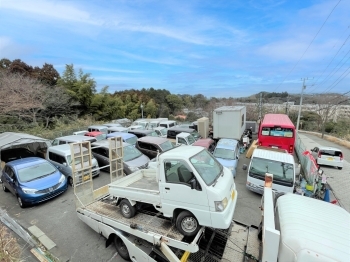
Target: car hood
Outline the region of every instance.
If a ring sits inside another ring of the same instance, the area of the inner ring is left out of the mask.
[[[148,164],[148,163],[150,160],[147,156],[143,155],[140,156],[140,157],[133,159],[129,161],[124,162],[124,164],[125,164],[130,167],[147,168]]]
[[[235,167],[237,162],[237,160],[232,160],[220,158],[216,158],[223,166],[228,167]]]
[[[54,173],[41,178],[28,182],[20,182],[21,186],[33,189],[35,189],[39,190],[48,188],[58,184],[60,177],[61,179],[61,174],[58,170]]]

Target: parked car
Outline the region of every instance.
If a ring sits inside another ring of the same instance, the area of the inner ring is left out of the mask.
[[[233,177],[237,176],[236,175],[236,169],[238,164],[239,154],[239,145],[238,141],[234,139],[229,139],[223,138],[218,141],[218,142],[215,149],[213,154],[216,159],[224,166],[230,169],[232,173]]]
[[[164,127],[157,127],[153,128],[153,132],[154,130],[160,138],[161,137],[167,138],[167,131],[168,129]]]
[[[109,133],[107,131],[108,127],[104,125],[92,125],[88,127],[88,131],[90,132],[97,131],[104,133],[105,134]]]
[[[135,129],[133,130],[129,130],[129,133],[133,134],[139,138],[142,137],[147,136],[151,136],[158,137],[158,135],[155,131],[151,130],[143,130],[139,129]]]
[[[126,176],[140,169],[144,169],[148,167],[148,162],[151,160],[147,156],[143,154],[136,148],[133,145],[123,142],[123,171]],[[98,162],[101,167],[111,164],[109,162],[109,141],[105,140],[104,141],[94,142],[92,145],[92,153]],[[109,172],[110,168],[106,166],[105,170]]]
[[[127,133],[129,129],[125,127],[109,127],[107,132],[108,134],[116,132],[120,132]]]
[[[105,125],[103,126],[112,127],[122,127],[122,125],[118,123],[107,123],[102,125]]]
[[[136,148],[140,150],[140,151],[151,159],[155,158],[157,156],[158,152],[161,153],[169,150],[175,148],[175,146],[166,138],[158,137],[146,136],[138,139],[136,144]]]
[[[86,130],[83,130],[81,131],[77,131],[73,132],[73,135],[84,135],[90,131]]]
[[[337,148],[331,147],[316,147],[311,150],[311,153],[315,159],[318,165],[326,165],[336,167],[339,169],[342,169],[344,160],[343,161],[344,156],[341,150]]]
[[[172,120],[166,120],[168,121],[163,121],[159,123],[159,127],[160,126],[167,128],[170,128],[178,125],[178,123],[176,121]]]
[[[177,127],[174,127],[168,128],[167,135],[168,138],[176,139],[176,135],[177,135],[183,132],[185,133],[189,133],[197,140],[201,138],[200,134],[194,129],[190,128],[182,128],[175,126]]]
[[[92,131],[94,132],[89,132],[83,135],[86,136],[92,137],[96,138],[97,141],[100,141],[106,139],[106,134],[103,133],[98,131]]]
[[[70,185],[73,186],[73,178],[71,149],[69,144],[63,144],[65,145],[60,145],[49,147],[46,154],[46,159],[59,169],[67,178]],[[92,157],[92,177],[96,177],[99,176],[100,172],[97,160]],[[76,183],[82,182],[83,179],[89,179],[89,172],[87,171],[82,175],[76,175]],[[84,166],[89,164],[89,160],[87,156],[83,156]],[[78,168],[81,163],[79,157],[76,162],[76,168]]]
[[[113,137],[121,137],[124,143],[125,142],[129,144],[133,144],[131,145],[135,146],[137,141],[137,137],[134,134],[121,132],[115,132],[107,135],[107,139]]]
[[[52,146],[61,145],[65,144],[76,143],[86,141],[90,141],[90,143],[97,141],[98,140],[94,137],[87,136],[83,135],[69,135],[71,136],[67,136],[59,137],[57,138],[52,141]]]
[[[67,190],[67,179],[57,168],[48,161],[44,159],[36,157],[29,157],[8,162],[5,166],[2,172],[2,187],[5,192],[10,192],[16,196],[19,206],[23,208],[29,205],[36,204],[55,197],[63,193]]]
[[[215,149],[215,142],[214,140],[210,138],[205,138],[207,139],[200,139],[193,143],[192,145],[195,146],[200,146],[205,148],[211,153],[213,153]]]
[[[145,128],[141,125],[133,125],[128,127],[128,131],[137,130],[135,129],[140,130],[138,129],[142,130]]]

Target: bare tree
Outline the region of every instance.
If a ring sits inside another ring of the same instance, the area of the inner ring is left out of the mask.
[[[325,130],[325,126],[328,121],[332,119],[333,121],[338,105],[339,104],[334,104],[335,100],[334,98],[329,99],[329,98],[322,96],[320,96],[316,98],[317,104],[316,111],[319,116],[319,127],[321,128],[322,138],[324,137]]]

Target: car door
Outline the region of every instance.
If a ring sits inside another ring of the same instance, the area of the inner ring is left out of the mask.
[[[5,178],[3,182],[4,184],[5,182],[6,187],[11,193],[15,195],[16,194],[16,190],[17,188],[18,182],[15,176],[14,170],[9,166],[5,166],[4,173],[5,171]]]
[[[195,177],[189,165],[184,160],[166,160],[164,163],[165,181],[161,180],[159,184],[162,201],[162,208],[164,213],[171,217],[174,210],[180,207],[193,213],[196,217],[200,217],[201,221],[204,221],[209,224],[211,223],[207,193],[205,186],[201,185],[199,181]],[[189,183],[192,179],[196,179],[199,187],[196,189],[191,189],[191,185]],[[186,170],[186,176],[183,171],[183,170]]]
[[[68,166],[69,164],[66,159],[62,156],[53,152],[49,152],[49,158],[48,160],[54,165],[58,168],[58,170],[66,176],[71,176],[71,170],[69,166]],[[67,164],[64,164],[65,163]]]
[[[109,159],[108,152],[106,148],[101,148],[101,147],[99,148],[93,148],[91,149],[93,154],[97,161],[100,167],[102,167],[108,165],[109,165]],[[104,169],[106,170],[110,168],[108,167]]]

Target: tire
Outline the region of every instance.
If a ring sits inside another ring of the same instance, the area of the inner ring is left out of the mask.
[[[182,211],[178,216],[176,220],[176,226],[180,233],[184,235],[185,236],[195,236],[199,230],[200,228],[200,226],[196,218],[193,214],[188,211]]]
[[[117,236],[115,236],[114,239],[114,244],[118,253],[124,260],[131,261],[130,258],[128,250],[125,244],[121,238]]]
[[[2,183],[2,187],[4,192],[9,192],[9,191],[6,187],[4,183]]]
[[[258,238],[261,242],[262,238],[262,232],[263,230],[262,229],[263,225],[262,227],[262,223],[261,221],[258,227]]]
[[[17,196],[17,200],[20,207],[23,208],[27,207],[27,204],[22,200],[20,196],[17,195],[16,198]]]
[[[342,170],[342,167],[338,167],[339,170]]]
[[[125,218],[130,218],[134,217],[136,213],[136,209],[134,205],[133,207],[127,199],[123,199],[120,203],[119,205],[121,213]]]
[[[68,177],[68,184],[73,187],[74,185],[73,178],[72,177]]]

